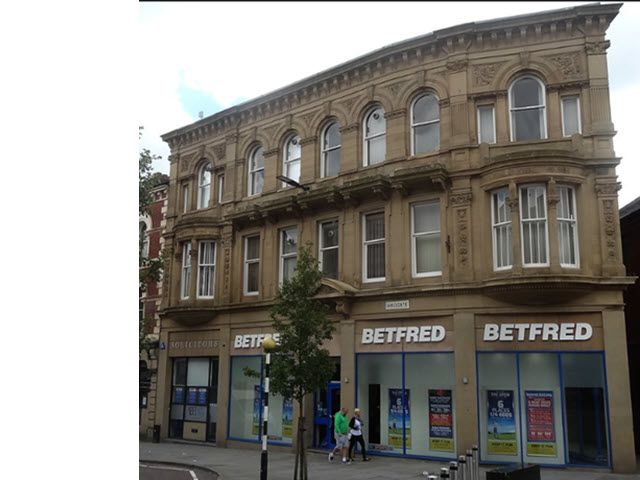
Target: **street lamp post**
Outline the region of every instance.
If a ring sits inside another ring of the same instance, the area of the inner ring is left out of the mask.
[[[261,459],[260,480],[267,480],[268,464],[267,441],[268,427],[267,429],[268,413],[269,389],[269,372],[270,368],[271,352],[276,346],[275,342],[270,335],[263,340],[262,344],[265,354],[265,372],[263,396],[263,403],[264,407],[263,414],[263,427],[262,448]]]

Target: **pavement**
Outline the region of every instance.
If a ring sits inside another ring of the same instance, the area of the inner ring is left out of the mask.
[[[260,476],[260,466],[261,452],[259,448],[250,449],[218,448],[209,444],[205,445],[172,441],[166,441],[155,443],[139,441],[139,458],[140,462],[176,464],[204,468],[218,474],[218,480],[258,480]],[[333,462],[328,462],[328,451],[308,449],[308,479],[318,480],[331,479],[337,476],[342,480],[352,479],[356,480],[425,479],[423,472],[439,475],[441,467],[448,466],[448,462],[442,462],[418,459],[371,455],[371,462],[362,462],[360,454],[356,461],[348,465],[343,465],[337,457]],[[634,474],[615,474],[603,469],[585,469],[541,468],[541,480],[640,480],[640,461],[637,470]],[[268,451],[268,480],[292,480],[295,454],[275,451]],[[496,467],[493,466],[481,466],[479,480],[486,479],[485,472]]]

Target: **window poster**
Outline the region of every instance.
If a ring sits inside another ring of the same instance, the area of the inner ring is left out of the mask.
[[[293,398],[283,398],[282,417],[282,437],[292,437],[293,415]]]
[[[188,391],[188,399],[187,403],[192,404],[196,404],[197,402],[196,397],[197,399],[197,389],[195,388],[189,388]]]
[[[175,387],[174,394],[174,403],[183,403],[184,401],[184,387]]]
[[[207,389],[205,388],[199,388],[198,391],[198,402],[196,402],[200,405],[206,405],[207,401]]]
[[[536,456],[557,456],[554,422],[553,399],[553,392],[549,391],[525,391],[527,419],[527,455]]]
[[[503,455],[517,455],[517,448],[516,431],[513,400],[514,397],[513,390],[487,390],[487,421],[488,453],[494,455],[498,454]]]
[[[451,390],[435,389],[428,390],[429,410],[429,446],[430,450],[453,452],[454,450],[452,415],[452,399]]]
[[[254,393],[253,414],[253,418],[252,435],[258,435],[259,431],[261,399],[261,390],[260,385],[254,385]]]
[[[388,441],[390,446],[403,447],[403,426],[406,443],[406,447],[411,449],[410,407],[409,394],[409,389],[404,390],[405,401],[404,418],[404,425],[403,422],[403,389],[389,389],[389,406]]]

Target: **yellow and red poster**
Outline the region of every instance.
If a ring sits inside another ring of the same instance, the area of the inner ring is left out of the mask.
[[[553,403],[553,392],[549,391],[525,391],[527,422],[527,455],[536,456],[557,456],[557,447],[555,435]]]

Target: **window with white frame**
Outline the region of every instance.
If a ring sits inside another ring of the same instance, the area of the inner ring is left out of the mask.
[[[363,282],[385,281],[385,219],[384,212],[363,215]]]
[[[281,283],[285,280],[291,280],[295,274],[295,270],[297,259],[297,227],[291,227],[280,231],[279,272],[279,282]]]
[[[338,279],[338,265],[339,243],[338,221],[336,220],[320,223],[319,242],[319,268],[322,272],[324,277],[334,279]]]
[[[245,237],[244,279],[244,283],[243,287],[245,295],[257,295],[259,288],[260,247],[260,236],[256,235],[256,236]]]
[[[559,197],[559,201],[557,207],[558,235],[559,255],[559,259],[561,266],[578,268],[579,264],[577,227],[575,193],[574,188],[567,186],[557,186],[557,192]]]
[[[545,87],[538,78],[531,76],[526,76],[520,78],[513,82],[509,89],[509,100],[511,119],[511,141],[521,141],[542,139],[546,139]]]
[[[478,114],[478,143],[489,143],[491,144],[496,142],[495,123],[495,109],[493,105],[478,106],[477,112]]]
[[[440,134],[439,99],[434,95],[429,93],[421,96],[414,100],[411,111],[412,154],[414,155],[436,151],[439,149]]]
[[[220,174],[219,176],[218,174],[218,203],[222,203],[223,202],[224,190],[224,184],[225,176],[224,174]]]
[[[283,163],[283,175],[299,183],[301,164],[301,152],[300,139],[299,135],[290,136],[285,143]],[[284,187],[289,186],[285,183],[282,183]]]
[[[189,188],[188,184],[184,184],[186,185],[183,185],[183,213],[186,213],[188,210],[188,202]]]
[[[493,254],[493,264],[494,270],[499,270],[511,268],[513,264],[513,260],[511,212],[508,202],[508,189],[503,189],[492,193],[491,200],[492,210],[492,232]]]
[[[142,258],[147,258],[149,254],[149,245],[150,241],[149,237],[148,228],[146,222],[142,221],[139,224],[139,232],[140,250],[140,254]]]
[[[385,112],[381,106],[377,106],[370,111],[365,115],[364,128],[363,166],[368,166],[378,164],[384,161],[386,152],[386,121],[384,116]]]
[[[211,187],[211,167],[209,163],[205,163],[199,170],[198,177],[198,209],[206,208],[209,204]]]
[[[577,133],[581,133],[579,98],[578,96],[569,96],[561,98],[562,120],[563,136],[570,136]]]
[[[419,277],[441,275],[441,238],[439,201],[431,201],[418,203],[412,205],[412,273],[414,277]]]
[[[520,187],[520,208],[523,266],[548,266],[548,261],[547,253],[548,249],[548,238],[546,212],[546,190],[544,185],[530,185]]]
[[[181,287],[181,298],[185,299],[189,298],[190,292],[191,263],[191,245],[189,241],[183,244],[182,252]]]
[[[341,139],[340,124],[337,122],[332,122],[324,129],[322,137],[321,155],[322,159],[321,164],[321,177],[326,177],[336,175],[340,172],[341,154]]]
[[[198,257],[197,298],[214,298],[215,271],[215,265],[216,243],[212,241],[200,241],[199,246]]]
[[[249,196],[256,195],[262,193],[264,178],[264,160],[263,149],[261,146],[254,149],[250,155],[248,173],[248,192]]]

